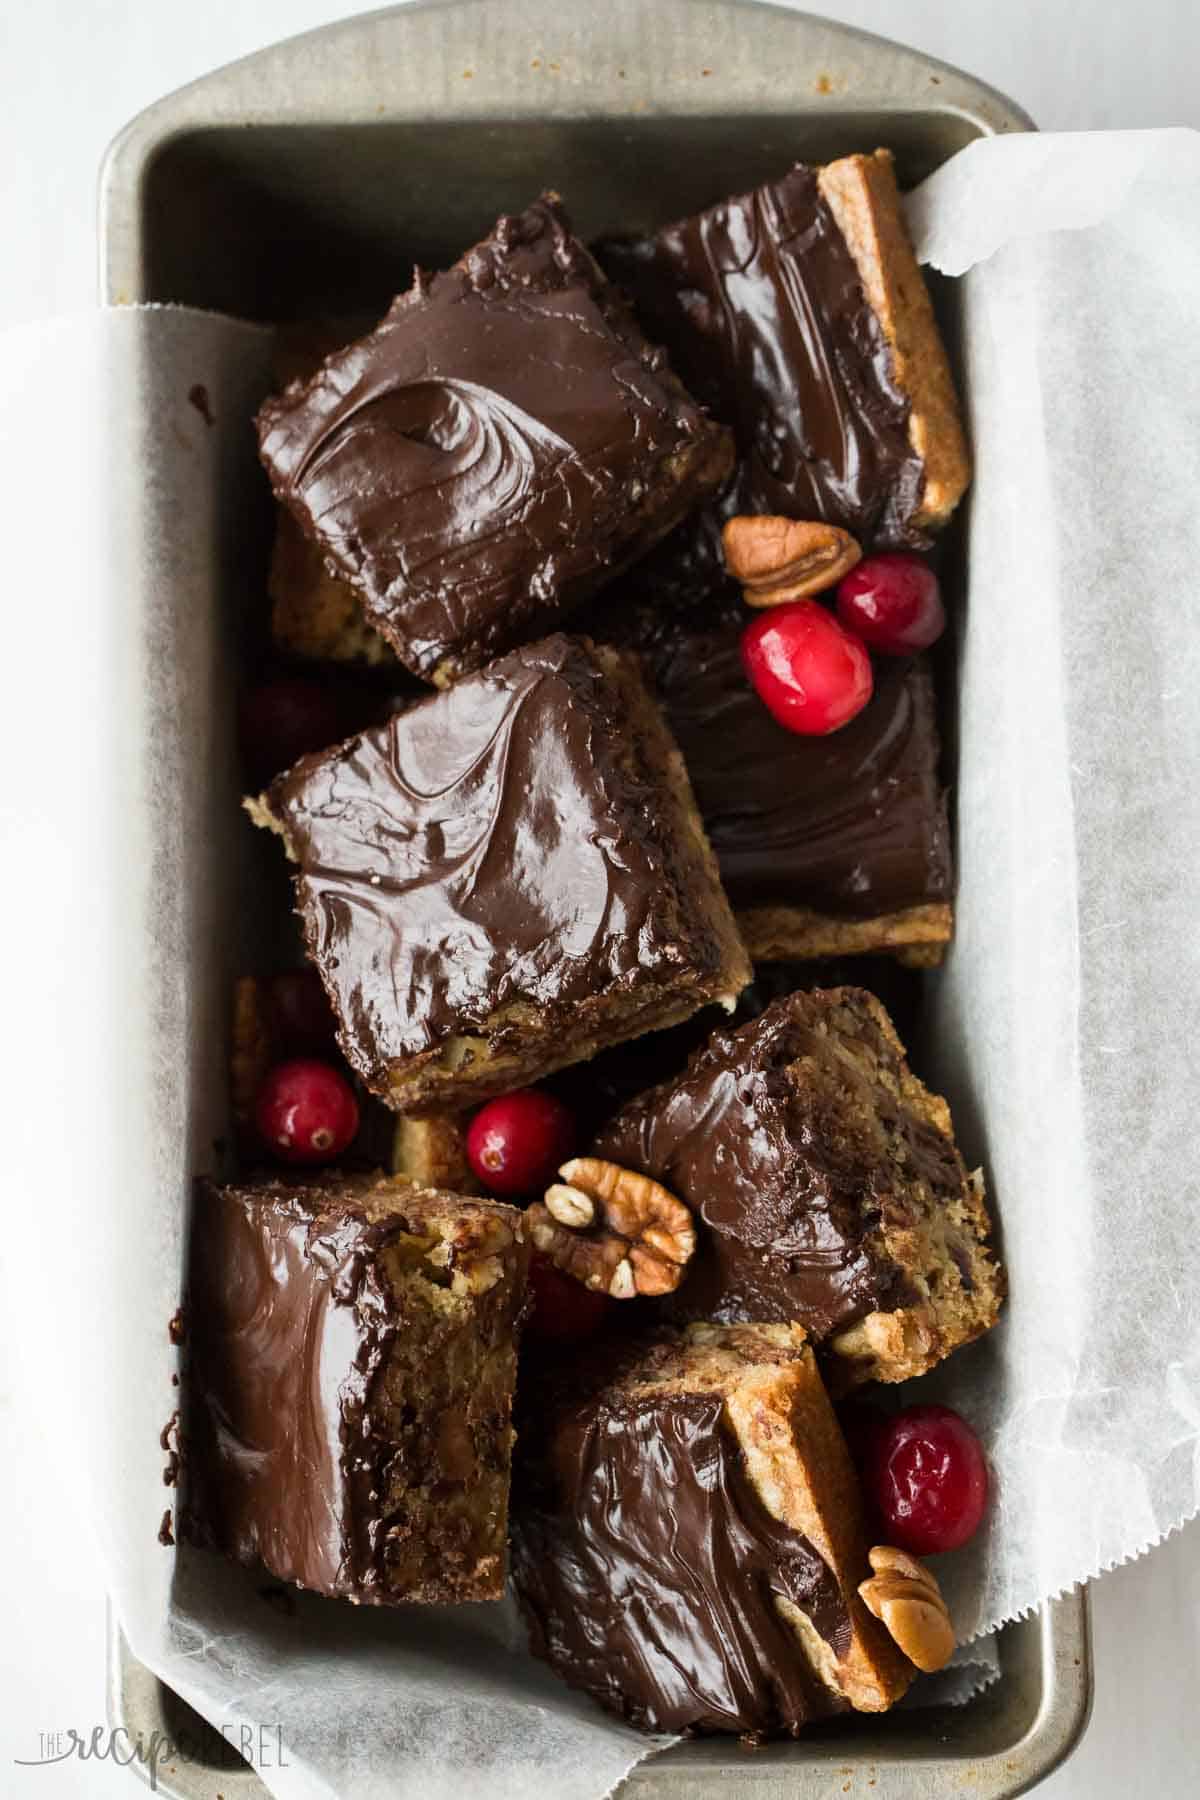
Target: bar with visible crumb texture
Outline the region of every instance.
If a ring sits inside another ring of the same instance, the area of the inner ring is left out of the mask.
[[[723,581],[719,525],[733,514],[774,514],[847,528],[867,550],[921,544],[946,524],[969,481],[970,464],[957,396],[926,286],[908,237],[890,151],[847,156],[817,169],[799,163],[780,177],[643,237],[603,244],[600,256],[609,275],[627,292],[648,335],[666,346],[678,371],[700,401],[735,431],[738,468],[715,504],[684,526],[642,572],[649,586],[697,594]]]
[[[558,627],[566,613],[671,530],[724,480],[733,464],[730,435],[695,405],[577,238],[554,195],[546,195],[521,215],[501,217],[491,234],[443,274],[418,277],[372,333],[326,359],[314,374],[263,405],[258,417],[260,452],[275,493],[322,552],[328,572],[353,588],[367,621],[416,675],[440,685]],[[326,643],[336,640],[342,593],[330,585],[311,621]],[[276,571],[275,612],[287,606],[287,587]],[[353,654],[371,653],[365,639]]]
[[[196,1199],[190,1252],[185,1363],[185,1536],[299,1586],[358,1603],[453,1602],[500,1598],[504,1584],[517,1331],[524,1306],[528,1259],[519,1213],[507,1206],[416,1187],[402,1179],[321,1174],[302,1184],[273,1180],[232,1188],[201,1182]]]
[[[256,821],[279,832],[298,869],[296,888],[307,948],[334,1005],[343,1053],[367,1086],[402,1113],[453,1112],[528,1083],[617,1042],[681,1021],[714,1000],[730,1008],[752,976],[679,755],[631,657],[560,635],[521,649],[342,746],[305,758],[248,807]]]
[[[949,1108],[911,1073],[888,1013],[874,996],[856,987],[794,992],[736,1031],[718,1032],[692,1058],[684,1074],[630,1102],[600,1131],[592,1153],[651,1175],[694,1209],[700,1240],[686,1279],[669,1303],[675,1318],[801,1322],[823,1349],[833,1381],[845,1386],[869,1379],[895,1383],[919,1375],[996,1323],[1004,1279],[988,1247],[989,1222],[980,1175],[968,1175],[954,1140]]]
[[[853,1710],[883,1712],[904,1693],[916,1671],[867,1611],[855,1590],[869,1573],[862,1505],[852,1463],[803,1330],[797,1325],[696,1325],[681,1333],[661,1331],[592,1351],[523,1392],[513,1508],[513,1574],[536,1654],[605,1707],[647,1731],[737,1733],[747,1739],[798,1732],[812,1721]]]

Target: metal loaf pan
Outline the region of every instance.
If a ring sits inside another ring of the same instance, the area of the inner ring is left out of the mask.
[[[563,191],[580,232],[649,227],[772,175],[797,157],[819,160],[885,143],[895,151],[902,183],[916,182],[976,136],[1032,128],[1027,116],[1002,96],[946,66],[886,41],[774,6],[732,0],[435,0],[334,25],[263,51],[162,101],[134,120],[110,149],[101,180],[101,285],[107,303],[180,302],[267,321],[381,308],[408,281],[414,260],[438,267],[545,185]],[[752,1795],[758,1800],[875,1793],[896,1800],[965,1790],[979,1800],[1025,1792],[1068,1754],[1085,1726],[1091,1690],[1086,1598],[1077,1594],[1002,1632],[1000,1680],[966,1707],[863,1718],[749,1755],[730,1740],[684,1745],[634,1772],[623,1791],[653,1800]],[[190,1732],[193,1756],[157,1771],[162,1793],[246,1800],[266,1789],[129,1651],[115,1625],[111,1635],[111,1720],[135,1734]]]

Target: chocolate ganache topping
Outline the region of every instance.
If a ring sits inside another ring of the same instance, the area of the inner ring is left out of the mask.
[[[638,649],[682,753],[727,892],[735,908],[780,904],[837,916],[872,917],[952,897],[953,878],[945,795],[938,775],[939,747],[931,673],[922,659],[877,662],[875,692],[868,706],[845,727],[824,737],[803,737],[777,724],[749,685],[738,648],[746,611],[712,607],[701,613],[640,607],[616,619],[619,637]]]
[[[374,1224],[352,1210],[321,1213],[325,1190],[271,1184],[257,1204],[206,1183],[200,1187],[191,1250],[186,1432],[187,1532],[244,1562],[262,1562],[281,1578],[326,1593],[371,1597],[384,1584],[384,1521],[378,1505],[392,1440],[374,1416],[373,1390],[395,1330],[395,1308],[381,1276],[377,1252],[403,1226]]]
[[[515,1514],[514,1575],[532,1630],[534,1648],[569,1682],[645,1730],[733,1731],[748,1736],[799,1731],[807,1721],[847,1709],[813,1675],[773,1601],[776,1594],[794,1602],[838,1655],[844,1653],[851,1623],[835,1577],[806,1538],[769,1515],[749,1482],[719,1394],[684,1393],[663,1398],[617,1394],[584,1400],[556,1423],[546,1457],[530,1476]]]
[[[340,747],[302,760],[270,789],[270,804],[284,825],[300,868],[296,888],[309,952],[336,1004],[346,1056],[368,1084],[379,1088],[388,1061],[417,1054],[523,1000],[567,1017],[574,1008],[615,992],[631,997],[664,978],[674,979],[697,951],[663,899],[669,852],[661,840],[659,789],[631,756],[636,729],[627,685],[602,666],[588,640],[556,636],[517,651]]]
[[[184,1380],[186,1506],[181,1520],[188,1538],[313,1590],[370,1604],[496,1598],[501,1590],[511,1451],[511,1396],[516,1373],[515,1336],[524,1303],[527,1256],[515,1210],[378,1175],[351,1177],[328,1171],[302,1185],[267,1179],[234,1188],[198,1183],[188,1266],[189,1338]]]
[[[780,179],[639,239],[604,243],[599,254],[610,275],[630,294],[646,332],[666,346],[683,380],[715,417],[733,426],[740,461],[719,505],[719,514],[762,512],[825,520],[850,530],[865,545],[878,548],[923,541],[908,523],[920,506],[924,468],[908,437],[909,403],[893,377],[891,354],[879,322],[866,299],[854,259],[819,190],[816,171],[799,164]],[[700,531],[702,556],[693,527],[685,527],[670,547],[675,555],[691,556],[693,580],[717,550],[712,513]]]
[[[311,379],[263,405],[259,417],[260,452],[276,493],[359,594],[368,617],[419,676],[477,667],[517,642],[540,635],[622,563],[671,528],[729,469],[726,433],[706,420],[635,327],[551,200],[509,219],[452,270],[416,282],[370,335],[329,358]]]
[[[771,1004],[759,1018],[734,1031],[716,1031],[681,1076],[631,1101],[600,1131],[593,1153],[653,1176],[692,1207],[705,1227],[687,1278],[669,1305],[673,1317],[722,1321],[799,1321],[818,1342],[873,1310],[891,1311],[913,1299],[902,1272],[878,1246],[880,1219],[894,1176],[873,1141],[824,1126],[792,1066],[807,1056],[821,1061],[838,1055],[820,1024],[824,995],[799,993]],[[952,1146],[912,1119],[909,1153],[926,1159],[935,1191],[958,1194],[962,1181]],[[865,1010],[857,1026],[881,1057],[895,1058]],[[838,1057],[838,1081],[843,1084],[858,1079],[848,1060]],[[876,1095],[864,1093],[864,1113],[874,1108]]]

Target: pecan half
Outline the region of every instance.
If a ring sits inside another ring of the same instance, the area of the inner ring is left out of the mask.
[[[915,1558],[893,1547],[875,1546],[868,1553],[874,1576],[859,1585],[858,1593],[870,1612],[881,1621],[903,1654],[921,1671],[932,1672],[944,1667],[954,1652],[955,1640],[947,1608],[934,1575]]]
[[[748,604],[758,607],[776,605],[821,592],[835,585],[861,558],[861,548],[849,532],[821,522],[798,521],[774,515],[737,515],[726,522],[721,536],[727,572],[743,585],[743,597]]]
[[[544,1200],[527,1208],[532,1242],[562,1270],[593,1290],[604,1291],[616,1298],[663,1295],[676,1289],[697,1242],[692,1217],[685,1204],[649,1177],[595,1158],[575,1158],[558,1170],[562,1180],[548,1188]]]

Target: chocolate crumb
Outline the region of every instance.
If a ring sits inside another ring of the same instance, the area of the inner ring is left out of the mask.
[[[188,395],[189,403],[200,413],[206,424],[210,427],[216,422],[211,407],[208,392],[205,386],[200,383],[195,383],[190,389]]]
[[[169,1508],[163,1514],[158,1533],[158,1542],[165,1547],[173,1546],[175,1542],[172,1527],[172,1514]]]
[[[182,1308],[177,1308],[168,1325],[168,1341],[175,1346],[181,1345],[184,1341],[185,1329],[185,1322]]]

